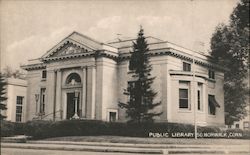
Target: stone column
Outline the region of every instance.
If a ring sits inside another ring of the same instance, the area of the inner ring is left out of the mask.
[[[56,119],[60,119],[58,118],[62,119],[62,109],[63,111],[61,100],[61,88],[62,82],[61,84],[62,74],[60,69],[59,69],[55,72],[57,72],[57,78],[56,85],[57,83],[56,88],[56,109],[55,113],[56,111],[55,117],[56,115]]]
[[[191,95],[190,105],[191,109],[189,109],[193,112],[196,111],[197,113],[197,81],[194,79],[195,80],[191,81],[190,90],[191,88],[190,94],[191,92],[190,96]]]
[[[93,79],[92,84],[92,113],[91,118],[94,119],[95,119],[95,105],[96,107],[95,103],[95,99],[96,85],[96,69],[94,65],[92,68],[92,73],[91,71],[92,75],[92,81]]]
[[[82,114],[82,117],[85,118],[86,118],[86,111],[87,107],[85,106],[87,106],[86,101],[87,97],[86,99],[86,92],[87,86],[86,88],[87,84],[87,78],[86,69],[87,71],[86,67],[82,67],[82,104],[81,108],[82,106],[82,112],[81,110]]]
[[[95,119],[95,92],[96,76],[95,78],[96,74],[96,70],[95,66],[89,66],[87,69],[87,118]]]
[[[45,115],[47,115],[49,116],[45,118],[48,119],[53,119],[54,114],[53,116],[53,114],[55,109],[54,110],[55,106],[55,89],[56,83],[55,76],[56,78],[55,71],[53,70],[48,70],[47,75],[47,79],[46,83],[47,81],[46,88],[46,96],[47,100],[46,98],[47,103],[46,101],[45,106],[46,112],[45,110]]]

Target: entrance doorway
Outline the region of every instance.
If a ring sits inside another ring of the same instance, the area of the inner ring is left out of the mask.
[[[71,93],[67,93],[67,114],[66,119],[68,119],[72,118],[75,112],[75,93],[73,92]],[[80,116],[79,113],[80,115],[79,104],[80,104],[79,101],[79,96],[78,94],[77,103],[77,112],[78,116]]]

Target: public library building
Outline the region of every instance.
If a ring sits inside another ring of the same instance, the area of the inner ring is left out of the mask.
[[[27,87],[26,106],[23,118],[24,121],[35,119],[60,120],[76,118],[83,119],[93,119],[107,121],[126,121],[125,109],[120,109],[118,106],[119,101],[125,103],[128,98],[123,92],[131,78],[128,74],[128,63],[133,39],[129,40],[122,40],[106,43],[102,43],[77,32],[73,32],[43,55],[42,57],[29,61],[30,63],[21,67],[28,71],[27,76]],[[162,104],[153,110],[164,112],[161,116],[154,118],[158,121],[165,122],[193,123],[195,115],[198,125],[209,125],[224,126],[224,92],[223,87],[224,79],[223,68],[211,62],[209,54],[202,51],[193,51],[169,42],[152,37],[146,37],[150,51],[150,62],[153,68],[152,75],[156,77],[152,86],[155,91],[158,92],[155,102],[160,101]]]

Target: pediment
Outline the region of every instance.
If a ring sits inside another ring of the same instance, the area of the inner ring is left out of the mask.
[[[78,45],[70,42],[67,42],[67,43],[63,45],[63,46],[59,48],[51,55],[48,57],[58,57],[68,55],[79,54],[83,53],[87,53],[94,50],[92,49],[87,47],[81,46]]]
[[[56,45],[46,53],[42,56],[42,59],[46,59],[52,57],[60,57],[60,56],[76,54],[85,53],[92,51],[98,50],[102,48],[102,43],[96,41],[88,37],[83,35],[76,32],[74,32],[71,34]]]
[[[74,54],[82,53],[90,51],[87,49],[85,49],[71,43],[70,43],[67,45],[57,53],[57,56],[63,55]]]

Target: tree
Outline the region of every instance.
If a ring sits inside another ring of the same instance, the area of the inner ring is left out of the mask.
[[[246,84],[246,80],[248,79],[249,61],[249,0],[241,0],[236,7],[230,17],[230,25],[221,24],[217,26],[216,30],[211,39],[211,47],[213,60],[220,65],[227,69],[224,74],[225,80],[224,86],[225,94],[225,110],[226,114],[225,117],[227,125],[231,125],[234,121],[238,121],[242,119],[246,115],[247,97],[249,89]]]
[[[7,78],[14,77],[14,78],[23,79],[25,78],[25,73],[20,70],[16,69],[17,70],[13,70],[10,66],[6,66],[3,70],[2,75]]]
[[[162,112],[158,113],[152,111],[157,106],[161,104],[160,102],[156,103],[152,103],[157,94],[158,93],[154,92],[151,86],[155,77],[150,77],[151,75],[150,73],[152,69],[152,67],[149,62],[149,50],[148,45],[144,36],[143,30],[144,29],[140,28],[136,42],[133,42],[133,52],[131,52],[131,57],[129,61],[129,70],[128,74],[132,76],[130,77],[134,80],[128,81],[128,86],[124,93],[125,95],[129,96],[129,99],[127,103],[119,103],[119,106],[126,109],[126,113],[128,118],[130,118],[129,122],[137,123],[144,122],[153,122],[153,117],[158,116],[162,114]]]
[[[7,109],[6,106],[7,105],[3,102],[8,99],[5,97],[5,88],[6,82],[5,82],[3,77],[1,73],[0,74],[0,111],[1,109],[0,116],[0,120],[4,120],[3,119],[7,117],[5,116],[3,116],[1,112],[2,112],[2,111]]]

